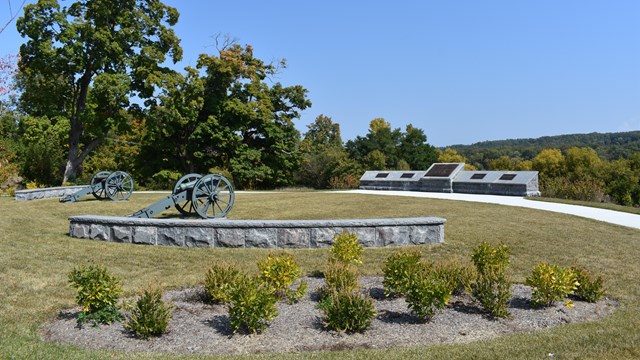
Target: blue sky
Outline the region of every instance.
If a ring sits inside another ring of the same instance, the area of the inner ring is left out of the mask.
[[[636,0],[518,0],[504,0],[322,1],[263,1],[165,0],[166,4],[176,7],[182,16],[174,30],[182,40],[184,59],[178,66],[195,65],[199,53],[215,53],[214,34],[228,34],[243,44],[252,44],[256,57],[268,61],[286,58],[288,66],[275,80],[287,85],[303,85],[314,105],[305,111],[296,125],[301,132],[320,114],[328,115],[341,126],[344,141],[366,134],[371,119],[382,117],[396,127],[404,128],[409,123],[424,130],[431,145],[442,146],[512,138],[526,138],[573,133],[610,132],[640,130],[640,1]],[[0,36],[0,56],[17,52],[22,41],[11,24]],[[9,19],[7,2],[0,4],[0,24]],[[22,0],[9,0],[16,8]]]

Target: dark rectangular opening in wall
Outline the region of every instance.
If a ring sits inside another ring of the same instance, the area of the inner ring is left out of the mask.
[[[498,179],[500,180],[504,180],[508,181],[513,180],[516,176],[516,174],[504,174]]]
[[[482,179],[487,175],[485,174],[473,174],[471,177],[471,179],[475,179],[477,180]]]
[[[411,178],[416,174],[408,173],[403,173],[401,176],[401,178],[405,179],[410,178]]]
[[[458,164],[434,164],[431,168],[425,175],[425,177],[449,177],[454,170],[458,167]]]
[[[380,173],[376,174],[375,178],[384,178],[388,177],[389,173]]]

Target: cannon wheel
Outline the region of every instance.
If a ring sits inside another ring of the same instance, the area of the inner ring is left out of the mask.
[[[134,186],[133,180],[129,174],[125,172],[121,171],[115,171],[109,175],[105,181],[105,186],[106,194],[110,199],[115,201],[126,200],[131,196]]]
[[[183,189],[182,185],[190,183],[194,183],[202,177],[202,175],[196,173],[192,173],[184,176],[177,181],[174,187],[172,194],[175,195],[181,192],[187,189]],[[190,199],[188,196],[187,200],[180,203],[175,204],[176,209],[182,214],[186,216],[194,215],[197,213],[192,205],[191,197]]]
[[[90,185],[92,189],[92,193],[95,198],[99,200],[103,200],[107,198],[106,192],[105,191],[105,187],[101,185],[98,187],[94,186],[100,183],[111,174],[109,171],[102,171],[95,174],[94,175],[91,180]]]
[[[219,174],[208,174],[199,179],[194,186],[192,194],[192,202],[197,213],[203,218],[220,218],[226,216],[233,206],[234,198],[234,190],[229,180],[225,177]]]

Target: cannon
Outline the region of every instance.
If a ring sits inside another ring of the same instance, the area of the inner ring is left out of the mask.
[[[234,190],[229,180],[221,174],[212,174],[202,175],[193,173],[184,176],[176,182],[171,195],[164,198],[143,209],[128,215],[129,217],[144,218],[150,218],[174,206],[179,212],[185,216],[199,216],[204,219],[211,218],[220,218],[225,217],[232,207],[234,202]]]
[[[63,197],[58,200],[61,202],[74,202],[78,201],[83,197],[92,194],[98,200],[110,199],[116,201],[127,200],[131,195],[134,187],[134,183],[132,177],[128,173],[121,171],[110,172],[106,171],[102,171],[94,174],[89,185],[80,189],[74,193]]]

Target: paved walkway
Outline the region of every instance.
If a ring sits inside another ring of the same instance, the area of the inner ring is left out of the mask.
[[[522,207],[542,210],[563,213],[597,220],[638,229],[640,229],[640,215],[633,214],[604,209],[581,206],[547,202],[528,200],[522,197],[489,195],[483,195],[452,193],[437,193],[405,191],[356,190],[352,190],[348,193],[379,195],[404,196],[411,197],[430,198],[452,200],[478,202]]]

